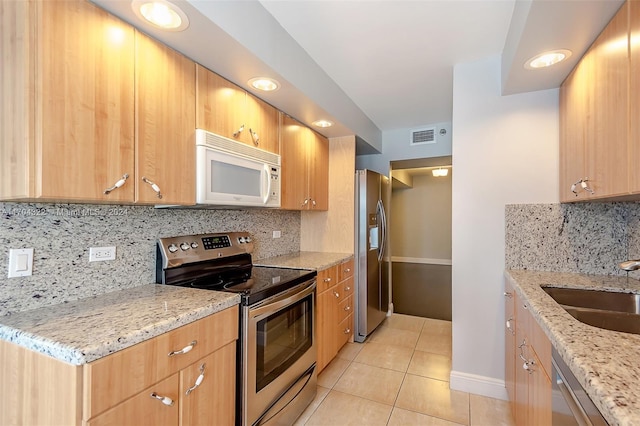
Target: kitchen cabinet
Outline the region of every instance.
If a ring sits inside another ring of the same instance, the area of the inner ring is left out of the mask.
[[[135,202],[146,204],[194,205],[195,199],[195,63],[174,50],[137,31],[135,37],[135,146],[136,157],[135,168]],[[153,189],[155,184],[159,192]]]
[[[281,154],[282,160],[281,177],[281,208],[291,210],[328,210],[328,181],[329,159],[329,145],[328,140],[289,116],[283,115],[281,138]]]
[[[633,192],[640,192],[640,170],[637,166],[640,162],[640,3],[636,1],[629,1],[630,45],[630,70],[629,74],[630,78],[629,85],[629,153],[630,163],[629,172],[629,183]]]
[[[318,272],[317,281],[317,325],[318,353],[317,366],[320,373],[335,357],[339,350],[353,337],[353,311],[354,295],[353,258],[339,264]]]
[[[37,424],[42,423],[88,425],[162,424],[179,425],[208,424],[232,425],[235,420],[235,382],[236,342],[238,335],[238,307],[234,306],[100,359],[82,366],[73,366],[5,341],[0,341],[0,368],[5,386],[0,390],[0,399],[6,402],[0,411],[0,424]],[[188,396],[186,391],[197,383],[200,373],[204,377]],[[170,399],[166,404],[151,394]]]
[[[2,26],[2,44],[8,54],[0,73],[3,86],[10,89],[2,104],[0,154],[1,174],[0,199],[112,203],[175,204],[195,204],[194,142],[195,116],[195,63],[143,34],[86,0],[63,1],[1,2],[2,15],[12,23]]]
[[[0,199],[70,200],[126,202],[134,199],[134,185],[125,185],[108,195],[103,192],[126,174],[134,173],[134,28],[85,1],[1,2],[3,62],[0,72],[4,89],[0,125],[2,131]]]
[[[247,92],[238,86],[200,65],[196,65],[197,93],[197,116],[196,127],[247,144],[278,154],[279,150],[279,113],[276,108]]]
[[[505,296],[507,300],[505,304],[506,329],[505,352],[505,381],[515,423],[519,425],[534,425],[551,424],[552,408],[551,398],[552,390],[550,377],[551,373],[551,345],[548,339],[528,310],[528,306],[522,302],[508,281],[505,285]]]
[[[630,99],[637,95],[630,91],[629,80],[638,77],[631,75],[628,50],[629,32],[629,9],[635,2],[627,2],[620,9],[560,87],[560,197],[563,202],[580,201],[592,199],[618,199],[640,193],[640,180],[634,181],[635,171],[629,165],[629,152],[638,154],[640,140],[630,137],[630,106]],[[581,180],[585,180],[586,188],[582,188]]]

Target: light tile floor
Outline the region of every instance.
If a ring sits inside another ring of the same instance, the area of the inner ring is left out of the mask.
[[[508,402],[449,389],[449,377],[451,369],[451,322],[397,314],[392,314],[367,340],[364,344],[348,343],[318,377],[318,390],[316,398],[296,422],[296,426],[309,425],[406,426],[410,425],[431,426],[514,426]]]

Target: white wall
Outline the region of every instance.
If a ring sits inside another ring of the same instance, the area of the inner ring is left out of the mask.
[[[518,203],[558,203],[558,89],[500,97],[500,58],[496,56],[481,61],[457,65],[454,69],[453,110],[453,155],[452,240],[453,354],[451,380],[451,388],[506,399],[504,387],[504,301],[503,291],[505,204]]]
[[[412,179],[413,187],[404,189],[393,189],[391,206],[392,212],[390,229],[393,261],[400,261],[426,263],[450,264],[451,258],[451,192],[452,172],[444,177],[434,177],[430,174],[416,174]],[[393,171],[394,177],[397,171]]]

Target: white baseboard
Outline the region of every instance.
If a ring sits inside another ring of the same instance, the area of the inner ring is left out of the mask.
[[[489,397],[504,400],[508,400],[508,397],[504,380],[500,380],[493,378],[455,371],[451,371],[450,376],[450,387],[451,389]]]
[[[452,265],[452,260],[450,259],[423,258],[405,257],[395,256],[391,257],[392,262],[405,263],[431,264],[438,265]]]

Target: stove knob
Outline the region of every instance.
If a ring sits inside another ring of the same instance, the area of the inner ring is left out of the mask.
[[[191,248],[195,249],[199,247],[199,246],[197,242],[192,242],[191,244]]]
[[[242,244],[243,243],[245,243],[245,237],[239,237],[238,241]]]
[[[182,243],[180,246],[180,248],[184,251],[188,250],[190,248],[189,244],[185,243]]]
[[[249,237],[246,237],[245,240],[246,243],[249,243],[253,240]]]
[[[178,249],[178,247],[174,244],[173,243],[168,246],[168,249],[170,253],[175,253]]]

